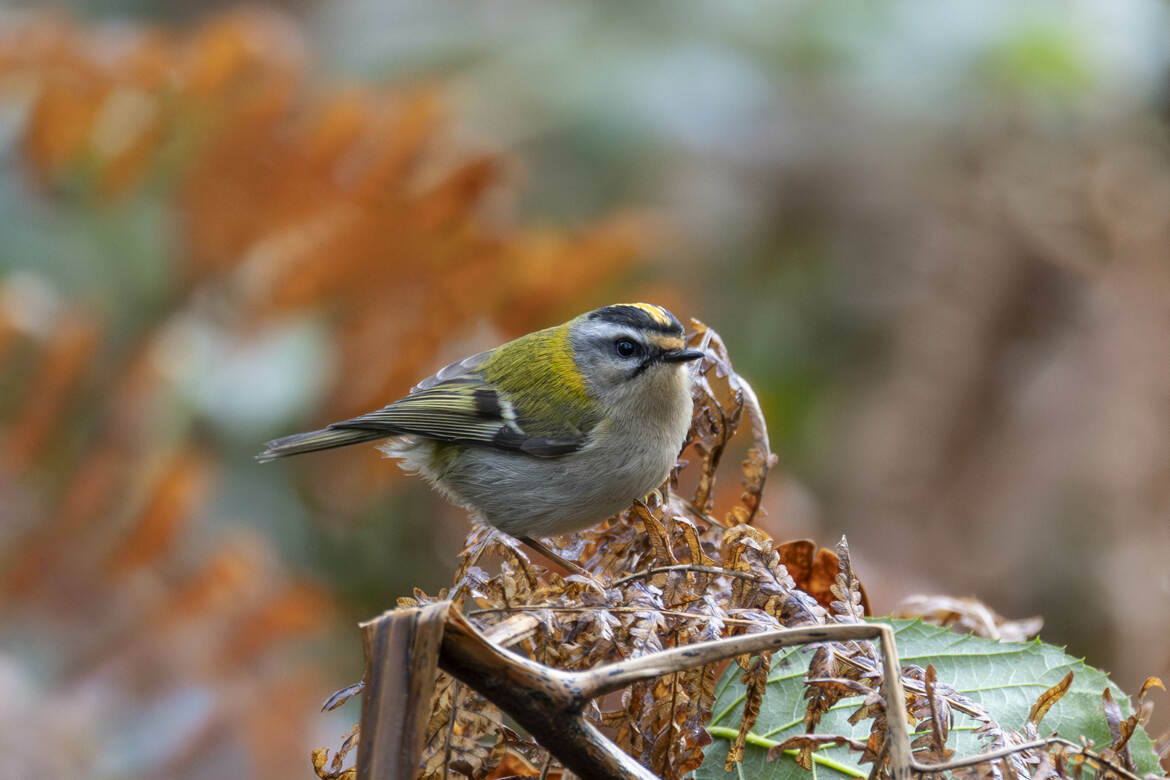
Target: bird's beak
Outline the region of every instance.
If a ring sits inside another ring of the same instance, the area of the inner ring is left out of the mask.
[[[661,356],[661,361],[669,363],[676,363],[689,362],[704,357],[705,352],[697,350],[675,349],[664,352]]]

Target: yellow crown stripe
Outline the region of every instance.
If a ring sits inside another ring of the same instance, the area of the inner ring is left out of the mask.
[[[640,309],[647,313],[654,321],[663,326],[670,326],[672,323],[670,315],[660,307],[652,304],[640,303],[627,304],[633,307]]]

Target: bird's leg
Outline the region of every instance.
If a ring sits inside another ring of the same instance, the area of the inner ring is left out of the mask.
[[[521,542],[542,555],[561,566],[566,570],[572,573],[578,574],[593,580],[593,576],[586,570],[577,564],[566,560],[539,541],[529,536],[518,536],[517,539]]]

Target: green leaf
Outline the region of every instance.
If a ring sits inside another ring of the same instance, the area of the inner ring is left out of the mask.
[[[1071,689],[1049,711],[1038,728],[1043,737],[1055,733],[1077,742],[1083,734],[1100,750],[1112,744],[1102,705],[1101,692],[1108,686],[1126,717],[1133,711],[1130,701],[1104,673],[1065,653],[1062,649],[1036,641],[1029,643],[1003,643],[968,635],[962,635],[919,621],[884,621],[894,625],[901,664],[934,665],[939,680],[985,707],[1005,730],[1021,730],[1037,697],[1071,671],[1075,672]],[[759,716],[748,739],[744,762],[728,774],[723,768],[728,746],[738,729],[744,689],[736,665],[730,664],[717,686],[717,695],[709,730],[716,739],[706,748],[704,764],[694,773],[695,780],[732,777],[765,780],[805,780],[809,775],[787,756],[771,762],[766,761],[767,748],[804,732],[804,678],[812,653],[807,648],[794,648],[774,654],[771,674]],[[813,775],[822,780],[868,776],[871,765],[859,765],[859,754],[840,746],[820,748],[814,755]],[[825,715],[816,733],[846,735],[862,742],[868,738],[871,721],[863,720],[853,727],[846,720],[862,701],[859,697],[842,700]],[[958,711],[947,745],[956,751],[955,758],[976,754],[985,748],[973,732],[980,723]],[[1150,738],[1141,727],[1129,743],[1139,772],[1162,774]]]

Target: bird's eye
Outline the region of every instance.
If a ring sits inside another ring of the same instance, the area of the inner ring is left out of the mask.
[[[623,358],[631,358],[639,352],[639,348],[636,342],[628,338],[622,338],[614,341],[614,348],[617,355]]]

